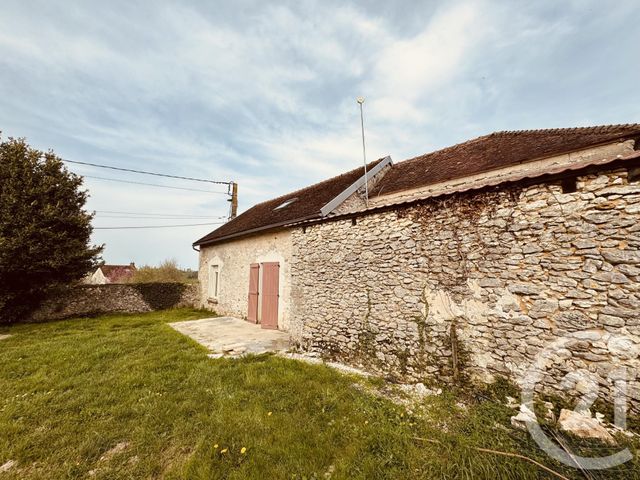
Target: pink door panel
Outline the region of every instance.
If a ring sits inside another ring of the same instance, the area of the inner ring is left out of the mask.
[[[248,309],[247,320],[253,323],[258,323],[258,311],[259,289],[259,276],[260,264],[251,264],[250,269],[249,289],[248,300]]]
[[[279,292],[279,269],[280,267],[278,262],[267,262],[262,264],[262,297],[261,320],[262,328],[269,329],[278,329],[278,314]]]

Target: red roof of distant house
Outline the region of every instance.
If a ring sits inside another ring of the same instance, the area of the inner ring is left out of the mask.
[[[591,127],[496,132],[466,142],[394,164],[370,192],[370,197],[382,196],[406,190],[410,190],[506,167],[631,138],[640,139],[640,124],[628,124]],[[359,168],[311,186],[256,205],[237,217],[194,243],[200,245],[209,244],[314,218],[322,218],[319,210],[361,177],[363,169]],[[383,159],[370,163],[371,169]]]
[[[105,277],[108,279],[109,283],[124,283],[132,277],[136,270],[135,264],[131,264],[127,265],[103,265],[99,267]]]

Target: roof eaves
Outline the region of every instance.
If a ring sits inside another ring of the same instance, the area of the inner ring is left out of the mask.
[[[371,178],[376,175],[385,167],[393,163],[390,156],[386,156],[374,167],[364,175],[364,174],[357,180],[335,197],[320,209],[321,216],[325,217],[331,213],[349,197],[365,184],[365,178]]]
[[[205,241],[198,240],[192,244],[193,247],[198,246],[206,246],[237,238],[251,235],[257,233],[261,233],[281,227],[285,227],[289,225],[311,220],[320,217],[319,213],[317,214],[311,215],[293,220],[289,220],[247,230],[242,231]]]

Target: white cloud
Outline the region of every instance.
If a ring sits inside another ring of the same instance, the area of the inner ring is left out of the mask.
[[[592,1],[587,12],[580,2],[561,6],[554,1],[519,4],[463,1],[405,5],[388,2],[375,6],[327,2],[237,4],[130,2],[81,5],[68,11],[46,1],[33,7],[17,0],[6,0],[0,22],[0,127],[4,135],[25,136],[38,148],[51,148],[67,158],[194,176],[239,181],[241,208],[361,165],[360,124],[356,96],[364,95],[368,159],[391,155],[396,161],[497,129],[591,122],[640,120],[632,106],[639,100],[634,79],[639,68],[624,55],[640,38],[631,20],[638,9],[634,2],[620,2],[615,11]],[[212,196],[86,180],[92,191],[92,209],[187,213],[226,213],[228,202]],[[114,263],[144,258],[144,263],[175,256],[184,264],[196,262],[189,243],[203,232],[160,231],[95,233],[98,241],[108,241],[107,258]],[[85,169],[79,171],[113,177],[121,174]]]
[[[398,95],[408,100],[417,100],[431,92],[440,85],[450,80],[464,68],[465,53],[477,46],[477,42],[487,25],[479,22],[480,2],[458,4],[441,11],[432,19],[424,30],[413,38],[396,40],[383,49],[375,68],[374,79],[375,90]]]

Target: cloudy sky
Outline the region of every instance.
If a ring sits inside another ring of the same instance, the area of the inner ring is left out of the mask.
[[[240,209],[361,165],[359,112],[354,98],[364,95],[368,153],[371,160],[388,154],[398,161],[493,131],[640,122],[639,1],[566,1],[368,2],[296,1],[172,2],[3,0],[0,12],[0,128],[3,137],[25,137],[35,148],[51,149],[66,159],[240,183]],[[88,208],[97,211],[94,227],[109,227],[208,223],[228,213],[225,194],[162,188],[87,178],[85,183],[91,194]],[[111,263],[155,264],[173,256],[184,266],[197,267],[197,257],[190,244],[215,226],[151,229],[95,230],[94,241],[106,244],[104,259]],[[225,187],[70,165],[79,174],[222,192]]]

